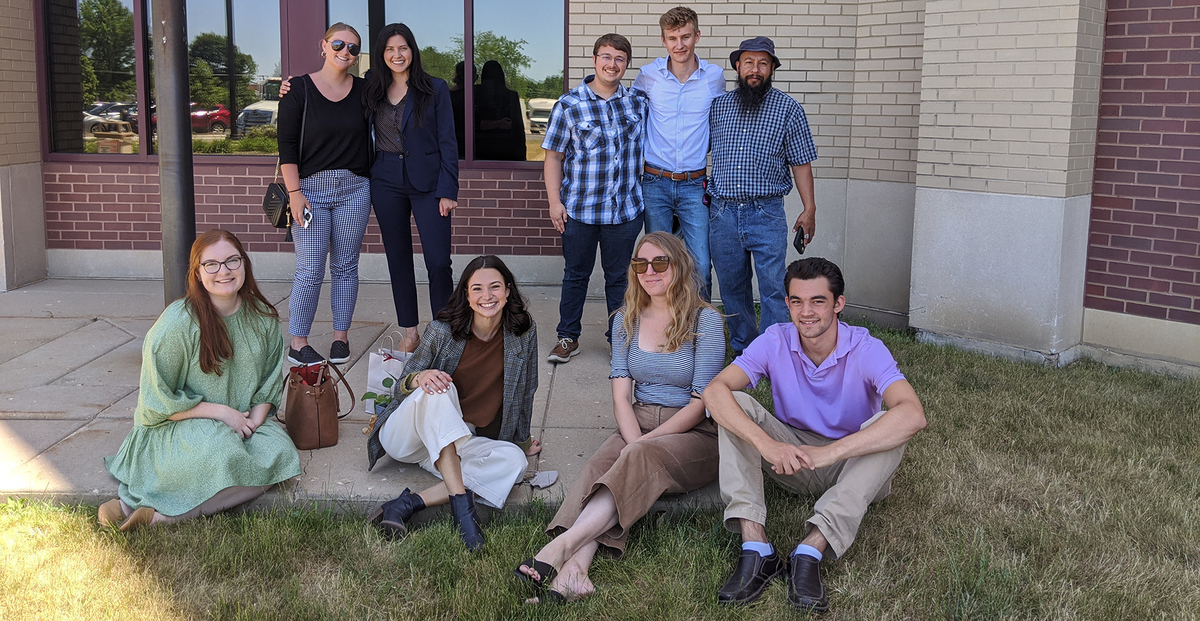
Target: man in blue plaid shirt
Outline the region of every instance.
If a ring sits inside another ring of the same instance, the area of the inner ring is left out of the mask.
[[[643,199],[639,181],[643,163],[644,128],[648,105],[645,94],[627,89],[620,84],[632,55],[629,40],[613,32],[597,39],[593,52],[595,74],[584,79],[584,83],[559,99],[551,113],[542,147],[546,150],[544,172],[552,224],[561,235],[564,263],[557,341],[547,360],[562,363],[577,354],[583,308],[599,245],[609,316],[621,306],[627,285],[627,267],[643,222]],[[611,339],[611,325],[606,337]]]
[[[784,198],[791,191],[793,176],[804,208],[791,230],[803,229],[805,243],[814,236],[816,210],[811,162],[818,158],[803,108],[793,98],[771,86],[773,71],[780,66],[772,41],[765,36],[746,40],[729,57],[738,74],[738,88],[713,100],[709,114],[712,167],[707,190],[710,198],[709,247],[731,336],[730,346],[738,354],[759,335],[752,298],[751,257],[757,274],[761,304],[761,325],[765,327],[790,321],[783,288],[788,237]]]

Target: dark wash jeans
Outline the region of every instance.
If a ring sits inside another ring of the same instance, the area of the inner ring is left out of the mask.
[[[561,236],[564,261],[564,271],[560,304],[560,322],[557,327],[558,338],[578,339],[581,333],[581,320],[591,274],[595,264],[597,245],[600,251],[601,265],[604,274],[606,303],[609,316],[609,325],[605,337],[611,341],[611,316],[622,304],[627,285],[627,271],[633,250],[643,225],[643,214],[639,213],[635,219],[619,224],[594,225],[582,223],[568,216]]]

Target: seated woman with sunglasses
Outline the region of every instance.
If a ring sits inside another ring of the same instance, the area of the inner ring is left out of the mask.
[[[359,63],[360,37],[353,27],[340,22],[331,26],[320,43],[320,54],[325,62],[319,71],[297,78],[300,83],[280,101],[278,123],[280,167],[289,195],[293,224],[291,228],[296,254],[296,268],[289,304],[290,361],[295,365],[317,363],[324,359],[308,342],[323,283],[327,254],[331,281],[330,301],[333,315],[333,339],[328,360],[339,365],[350,360],[348,334],[358,295],[360,247],[371,212],[368,124],[362,101],[365,81],[350,74],[350,69]]]
[[[538,384],[536,327],[509,269],[498,257],[487,255],[469,261],[447,304],[425,330],[424,338],[406,365],[399,387],[402,397],[382,412],[367,445],[370,470],[384,453],[399,462],[417,464],[443,481],[415,495],[406,488],[399,497],[382,505],[370,518],[392,539],[408,532],[406,522],[417,512],[430,506],[450,503],[451,514],[469,551],[476,551],[484,544],[473,496],[491,507],[502,508],[514,484],[521,480],[528,465],[527,456],[541,451],[540,442],[529,439],[534,395]]]
[[[588,596],[594,589],[587,572],[600,545],[618,557],[623,554],[629,527],[647,512],[661,494],[687,492],[715,482],[718,472],[717,428],[706,415],[700,395],[723,366],[725,345],[721,314],[701,299],[692,257],[680,240],[666,232],[655,232],[642,237],[635,249],[623,308],[615,313],[611,371],[613,406],[617,429],[589,460],[546,531],[556,538],[516,569],[517,577],[537,588],[539,601],[559,601]]]
[[[169,523],[218,512],[252,500],[277,483],[301,474],[299,455],[285,430],[267,417],[279,407],[283,388],[284,344],[276,311],[256,286],[250,261],[235,235],[216,228],[200,235],[191,247],[186,296],[170,304],[146,334],[142,351],[142,370],[134,426],[116,455],[105,459],[108,471],[120,481],[119,498],[103,503],[98,512],[99,523],[126,531],[145,525]]]

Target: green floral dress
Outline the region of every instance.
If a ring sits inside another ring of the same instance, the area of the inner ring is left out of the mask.
[[[222,404],[244,412],[256,404],[269,403],[278,410],[283,388],[284,343],[278,321],[249,310],[246,305],[224,320],[235,352],[223,363],[221,376],[202,372],[199,364],[200,328],[182,299],[171,303],[151,328],[144,341],[139,396],[134,426],[116,455],[105,458],[108,471],[120,481],[119,498],[132,508],[150,506],[163,515],[174,516],[189,512],[221,490],[233,486],[259,486],[277,483],[301,474],[299,455],[286,431],[270,418],[245,441],[225,423],[209,419],[166,420],[173,415],[190,409],[203,401]]]

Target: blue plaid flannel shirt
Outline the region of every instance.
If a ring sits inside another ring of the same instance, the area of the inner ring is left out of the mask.
[[[712,196],[728,201],[749,200],[787,195],[794,186],[790,167],[817,160],[816,150],[803,108],[791,97],[773,87],[755,112],[749,112],[744,109],[736,91],[731,91],[713,100],[709,114],[712,169],[709,179],[708,191]]]
[[[580,86],[561,97],[552,110],[542,145],[544,149],[563,153],[563,179],[560,197],[570,218],[586,224],[620,224],[636,218],[643,210],[640,176],[642,170],[645,139],[644,129],[648,108],[648,101],[644,94],[619,85],[617,91],[607,101],[596,95],[587,85],[594,76],[588,76]]]

